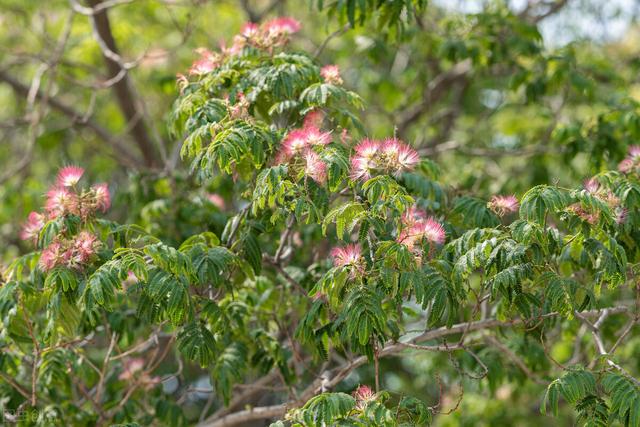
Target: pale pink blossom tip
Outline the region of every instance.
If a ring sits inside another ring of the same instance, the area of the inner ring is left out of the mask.
[[[79,181],[84,173],[84,169],[80,167],[74,166],[68,166],[61,169],[58,174],[57,178],[57,182],[59,186],[64,187],[70,187],[76,185]]]

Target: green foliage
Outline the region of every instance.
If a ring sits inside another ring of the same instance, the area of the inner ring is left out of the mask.
[[[548,378],[560,377],[549,384],[541,408],[565,424],[640,425],[636,363],[636,278],[640,256],[640,188],[637,149],[628,147],[640,137],[635,61],[626,44],[545,43],[540,32],[540,7],[515,12],[505,3],[488,3],[474,14],[419,0],[314,0],[308,12],[284,2],[262,9],[261,2],[196,2],[188,5],[118,2],[93,13],[75,6],[68,33],[62,26],[71,6],[55,3],[45,12],[26,2],[11,4],[5,36],[7,63],[0,77],[14,92],[0,91],[7,112],[0,130],[9,142],[0,155],[11,167],[0,191],[0,216],[10,222],[41,202],[53,163],[89,163],[86,173],[108,181],[114,197],[109,219],[100,218],[93,189],[67,186],[78,198],[62,203],[48,196],[42,223],[20,243],[15,223],[2,228],[4,269],[0,277],[0,403],[3,418],[23,409],[40,416],[33,424],[84,425],[184,425],[246,421],[249,425],[288,411],[274,426],[407,426],[437,424],[539,425],[529,408]],[[126,76],[107,76],[118,97],[106,96],[93,81],[104,59],[91,31],[91,15],[108,16],[122,59],[155,48],[124,66]],[[203,51],[188,76],[180,75],[176,102],[173,76],[197,44],[210,46],[223,33],[229,46]],[[268,21],[271,9],[294,11],[305,23],[300,33],[292,20]],[[324,11],[344,27],[327,38],[314,11]],[[262,24],[230,39],[243,13]],[[126,87],[142,115],[130,116],[121,104]],[[31,28],[34,15],[42,25],[25,40],[12,38],[17,28]],[[502,211],[492,204],[504,194],[524,195]],[[359,387],[350,395],[356,381],[379,386],[379,393]],[[371,153],[359,145],[365,137],[375,141]],[[156,126],[170,109],[168,130]],[[331,57],[341,69],[321,67]],[[15,147],[25,160],[10,158]],[[190,169],[177,163],[180,157],[190,162]],[[60,178],[51,188],[62,191]],[[293,138],[306,133],[304,144]]]

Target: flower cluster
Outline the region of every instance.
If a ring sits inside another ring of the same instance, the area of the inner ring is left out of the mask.
[[[640,171],[640,146],[635,145],[629,147],[627,157],[623,161],[618,164],[618,170],[623,173],[630,173],[634,172],[636,173]]]
[[[305,119],[302,128],[295,129],[289,132],[282,142],[280,149],[276,156],[276,161],[278,164],[285,163],[294,163],[300,159],[303,164],[305,175],[309,177],[320,184],[325,184],[327,176],[327,165],[313,148],[325,146],[331,142],[331,133],[321,131],[318,126],[322,120],[321,113],[310,113]]]
[[[87,189],[79,189],[77,186],[84,173],[84,169],[74,166],[68,166],[60,170],[55,185],[47,192],[44,213],[34,212],[30,213],[21,231],[20,236],[22,240],[30,240],[37,244],[41,231],[47,222],[67,216],[77,216],[84,224],[99,212],[105,212],[110,206],[111,202],[109,190],[106,184],[97,184]],[[59,265],[64,265],[70,268],[80,269],[92,259],[101,244],[95,235],[86,230],[82,230],[73,236],[67,236],[68,230],[63,228],[47,247],[43,249],[40,259],[40,266],[43,270],[48,271]]]
[[[337,247],[332,249],[331,254],[335,266],[340,267],[353,267],[352,275],[359,274],[364,274],[366,265],[361,252],[361,248],[359,244],[350,244],[344,247]]]
[[[403,227],[397,238],[397,242],[405,246],[417,255],[421,256],[421,250],[418,243],[424,239],[430,244],[432,248],[436,245],[444,243],[446,236],[445,231],[441,223],[431,217],[428,217],[426,213],[416,208],[412,207],[403,214],[401,220]]]
[[[44,271],[48,271],[58,266],[63,265],[69,268],[80,270],[91,261],[101,244],[95,235],[87,231],[83,230],[74,237],[69,239],[63,236],[59,236],[42,251],[39,264]]]
[[[364,410],[369,402],[374,401],[376,398],[374,391],[369,387],[365,385],[361,385],[351,394],[356,400],[356,407],[361,410]]]
[[[369,139],[365,139],[355,146],[355,152],[351,159],[351,175],[352,179],[359,179],[366,180],[372,177],[376,173],[384,173],[399,176],[402,172],[413,169],[420,161],[419,154],[412,148],[406,144],[394,138],[390,138],[383,141]]]
[[[245,47],[250,46],[270,51],[274,48],[283,46],[287,44],[291,35],[299,31],[301,27],[300,23],[295,19],[287,17],[281,17],[269,21],[260,26],[257,24],[249,22],[243,26],[240,33],[233,38],[233,42],[231,46],[227,48],[223,43],[220,47],[220,52],[214,52],[205,48],[200,48],[195,51],[200,56],[197,60],[193,62],[188,74],[200,76],[208,73],[220,67],[226,58],[240,55]],[[184,81],[184,76],[178,75],[178,81]]]
[[[337,85],[342,85],[343,81],[340,75],[340,71],[338,65],[328,65],[323,67],[322,66],[320,73],[325,82],[330,84]]]
[[[614,195],[610,190],[600,185],[600,184],[595,178],[586,179],[583,186],[586,192],[602,201],[611,209],[615,216],[614,219],[617,224],[621,224],[625,222],[628,213],[627,209],[621,206],[619,198]],[[600,213],[597,211],[590,211],[585,208],[578,202],[571,205],[566,209],[588,223],[593,225],[597,223],[600,218]]]
[[[510,213],[514,213],[518,211],[519,207],[519,203],[517,199],[514,195],[509,195],[505,196],[501,195],[494,195],[487,204],[487,207],[499,216],[502,217]]]

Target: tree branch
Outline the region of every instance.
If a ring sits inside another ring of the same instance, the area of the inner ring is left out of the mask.
[[[422,115],[428,111],[434,103],[441,99],[452,85],[464,80],[469,72],[472,70],[472,63],[469,58],[456,64],[448,70],[438,75],[433,79],[429,83],[423,92],[422,101],[411,109],[404,113],[398,120],[398,134],[403,135],[409,126],[419,119]]]
[[[106,8],[100,8],[104,2],[100,0],[86,0],[94,11],[90,17],[94,30],[94,36],[100,46],[110,77],[113,82],[112,86],[121,111],[129,126],[129,132],[137,144],[147,166],[153,167],[159,164],[156,150],[143,118],[143,113],[136,101],[136,95],[130,80],[127,67],[122,63],[112,32]]]
[[[360,356],[333,370],[327,379],[318,379],[308,386],[297,400],[291,400],[283,404],[248,409],[218,418],[214,415],[201,423],[198,427],[228,427],[255,420],[281,417],[290,409],[301,406],[310,398],[324,390],[330,390],[336,386],[354,370],[368,362],[367,356]],[[450,328],[442,327],[425,332],[405,342],[391,343],[382,348],[379,353],[380,357],[392,355],[399,353],[408,347],[419,348],[408,344],[415,344],[419,342],[431,340],[460,333],[505,327],[513,327],[518,325],[553,317],[558,316],[558,312],[553,312],[530,319],[516,319],[504,322],[496,319],[490,319],[463,323],[454,325]],[[616,314],[629,311],[627,306],[617,306],[608,309],[586,311],[578,314],[585,318],[602,315],[603,313]],[[431,351],[437,350],[436,346],[432,346],[427,349]],[[445,351],[450,351],[445,347],[441,347]]]
[[[54,97],[46,97],[42,91],[38,90],[35,94],[35,98],[39,100],[46,100],[48,105],[71,119],[72,124],[88,128],[98,137],[114,147],[122,156],[122,162],[130,166],[140,166],[140,159],[130,149],[107,130],[97,123],[91,120],[84,118],[82,114],[76,111],[71,107]],[[0,70],[0,81],[7,83],[18,94],[24,97],[28,97],[30,92],[30,88],[3,70]]]

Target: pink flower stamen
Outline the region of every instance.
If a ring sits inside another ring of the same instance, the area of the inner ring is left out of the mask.
[[[84,169],[80,167],[74,166],[68,166],[61,169],[58,174],[57,182],[60,187],[71,187],[76,185],[80,180],[84,173]]]
[[[510,213],[514,213],[518,211],[519,207],[519,203],[517,199],[514,195],[509,195],[505,196],[501,195],[494,195],[490,200],[486,206],[501,217],[506,215]]]

